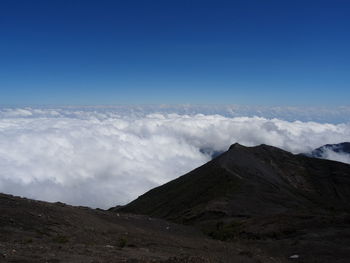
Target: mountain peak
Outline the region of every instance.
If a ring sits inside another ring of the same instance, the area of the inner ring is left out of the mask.
[[[246,146],[244,146],[236,142],[237,143],[232,144],[229,148],[229,150],[240,148],[246,148]]]
[[[286,152],[280,148],[265,144],[262,144],[254,146],[245,146],[241,144],[237,143],[233,143],[229,148],[229,152],[231,150],[243,150],[243,149],[252,151],[261,150],[267,150],[282,151]]]

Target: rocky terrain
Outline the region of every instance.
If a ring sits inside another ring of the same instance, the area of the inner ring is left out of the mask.
[[[126,206],[112,208],[108,211],[104,210],[70,206],[62,203],[50,203],[0,194],[0,262],[166,262],[170,263],[183,262],[254,262],[258,263],[281,262],[348,262],[350,255],[350,165],[342,163],[292,154],[274,147],[263,145],[249,148],[235,143],[228,151],[218,156],[208,163],[177,179],[146,193]]]

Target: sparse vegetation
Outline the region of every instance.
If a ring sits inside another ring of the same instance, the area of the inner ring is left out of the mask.
[[[215,230],[208,232],[207,232],[209,236],[213,237],[212,238],[224,241],[231,240],[235,238],[236,238],[239,233],[239,228],[242,223],[237,221],[232,221],[229,223],[225,224],[224,222],[220,221],[216,223],[216,227]]]
[[[58,235],[56,236],[52,239],[53,241],[54,242],[62,244],[69,242],[69,238],[67,236],[63,235]]]
[[[124,248],[127,244],[127,238],[124,236],[123,236],[119,238],[117,244],[118,247],[120,248]]]
[[[33,243],[33,239],[31,238],[26,238],[28,239],[24,239],[22,243],[25,244],[29,244]]]

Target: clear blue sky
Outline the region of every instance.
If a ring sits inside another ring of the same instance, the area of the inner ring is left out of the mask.
[[[185,0],[104,1],[72,0],[29,1],[1,0],[0,8],[0,105],[21,104],[78,104],[197,103],[218,103],[274,105],[349,105],[350,91],[350,0],[311,1],[287,0],[279,1],[259,0],[225,1]]]

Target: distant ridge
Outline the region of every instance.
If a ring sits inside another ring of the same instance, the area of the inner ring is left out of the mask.
[[[342,154],[350,154],[350,142],[342,142],[344,143],[334,144],[327,144],[320,147],[312,151],[309,155],[313,157],[320,158],[322,158],[325,151],[328,150],[334,151],[334,152]]]

